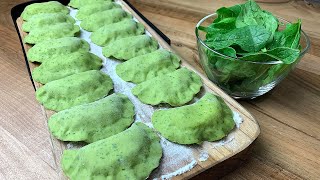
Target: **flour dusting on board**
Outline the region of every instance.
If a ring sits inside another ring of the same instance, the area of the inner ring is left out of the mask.
[[[209,154],[206,152],[200,152],[200,154],[198,160],[202,162],[206,161],[209,157]]]
[[[233,118],[236,124],[236,127],[239,128],[240,128],[240,124],[244,121],[243,120],[238,112],[233,111]]]
[[[161,138],[161,145],[163,149],[163,156],[161,160],[160,165],[150,176],[149,179],[170,179],[175,176],[182,174],[190,170],[197,165],[197,161],[205,161],[208,159],[209,155],[203,148],[196,158],[194,154],[193,149],[197,149],[192,146],[186,146],[173,143],[160,136]],[[128,82],[123,81],[116,73],[115,68],[121,61],[109,58],[104,57],[102,53],[102,47],[98,46],[91,42],[90,37],[91,33],[81,29],[81,33],[80,37],[85,40],[90,44],[91,52],[103,59],[103,67],[101,71],[109,75],[113,81],[114,85],[114,92],[119,93],[125,94],[132,102],[135,106],[136,115],[135,116],[135,122],[142,122],[152,128],[151,117],[154,111],[160,109],[167,109],[167,106],[155,106],[155,107],[141,103],[131,92],[131,90],[135,85],[135,84]],[[238,113],[234,112],[234,119],[238,128],[243,120]],[[70,8],[70,15],[76,19],[76,24],[78,25],[81,23],[75,17],[77,10]],[[68,143],[66,148],[74,148],[79,146],[74,143]],[[146,32],[147,35],[151,36],[150,32]],[[226,142],[218,144],[223,146]],[[122,3],[116,2],[120,4]]]
[[[196,161],[192,161],[192,162],[177,170],[171,173],[164,175],[163,175],[160,177],[161,179],[162,180],[170,179],[175,176],[180,175],[191,170],[196,164],[197,166],[197,162]]]

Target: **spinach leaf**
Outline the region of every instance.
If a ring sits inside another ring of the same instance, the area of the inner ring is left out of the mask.
[[[256,4],[253,0],[249,0],[248,2],[243,5],[240,13],[238,17],[237,16],[236,27],[239,28],[244,27],[250,25],[260,25],[265,27],[271,34],[271,35],[268,41],[270,42],[274,39],[273,38],[275,32],[278,28],[278,22],[277,18],[273,16],[270,12],[262,10],[257,3]]]
[[[269,45],[268,46],[269,49],[272,49],[278,47],[287,47],[295,49],[299,49],[299,45],[301,33],[301,20],[299,19],[297,23],[289,24],[286,27],[283,31],[279,31],[275,33],[274,41]]]
[[[236,18],[226,18],[216,23],[213,23],[207,27],[201,26],[198,27],[198,29],[208,33],[214,33],[219,31],[223,32],[228,32],[236,28],[235,25]]]
[[[301,34],[301,22],[299,19],[297,23],[287,25],[285,29],[281,31],[278,30],[279,23],[278,19],[269,12],[261,9],[253,0],[248,0],[246,3],[229,7],[223,7],[217,10],[217,17],[208,27],[199,27],[199,29],[207,33],[204,42],[213,50],[226,56],[222,56],[208,49],[202,52],[207,55],[204,67],[207,74],[213,80],[222,88],[228,92],[249,92],[258,90],[259,88],[285,76],[289,72],[291,67],[298,62],[301,47],[299,43]],[[253,63],[249,61],[260,62],[281,61],[281,64],[269,64]]]
[[[213,34],[216,36],[208,36],[206,42],[209,47],[219,50],[228,47],[232,45],[238,45],[244,50],[250,52],[257,52],[265,46],[270,36],[270,34],[263,26],[251,25],[240,28],[235,29],[227,33],[223,34]]]
[[[230,82],[241,81],[249,77],[252,77],[256,75],[255,68],[250,65],[252,64],[248,63],[244,63],[237,60],[233,58],[228,58],[231,57],[236,57],[236,50],[230,47],[229,47],[222,49],[216,51],[220,53],[228,56],[230,57],[224,57],[212,52],[207,52],[209,58],[209,62],[212,68],[212,72],[215,74],[215,78],[220,82],[222,83],[226,83],[226,84]]]
[[[278,65],[273,65],[268,71],[267,76],[262,80],[263,84],[268,84],[275,80],[278,77],[280,77],[280,75],[284,76],[291,70],[287,68],[289,67],[287,66],[291,66],[287,64],[276,64]]]
[[[210,29],[218,29],[231,30],[236,28],[235,24],[236,20],[236,18],[235,17],[231,17],[229,18],[225,18],[220,21],[216,23],[213,23],[207,27]]]
[[[264,52],[252,53],[243,54],[244,56],[240,58],[241,60],[252,61],[260,62],[277,61],[281,61],[285,64],[290,64],[296,61],[299,57],[300,52],[299,50],[286,47],[278,47],[271,50],[268,50]]]
[[[231,47],[229,47],[219,50],[218,51],[219,53],[227,56],[236,58],[237,57],[236,54],[236,50],[235,49]]]
[[[226,18],[216,23],[213,23],[207,27],[200,26],[199,29],[205,32],[207,32],[206,37],[207,38],[215,37],[216,36],[220,34],[224,34],[231,31],[236,28],[235,26],[236,18]]]
[[[218,16],[214,21],[213,23],[216,23],[220,21],[225,18],[236,17],[238,16],[241,11],[241,5],[236,5],[228,8],[226,7],[219,8],[216,12],[218,15]]]

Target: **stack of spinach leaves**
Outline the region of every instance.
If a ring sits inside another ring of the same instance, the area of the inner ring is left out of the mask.
[[[260,87],[273,81],[281,75],[292,65],[299,59],[300,49],[301,22],[299,19],[297,23],[288,23],[284,30],[279,30],[279,20],[269,12],[261,9],[258,4],[252,0],[248,0],[246,3],[237,5],[230,7],[223,7],[217,10],[217,18],[207,27],[200,26],[199,29],[206,32],[206,37],[205,44],[215,51],[226,56],[221,56],[209,50],[205,52],[208,58],[209,68],[215,71],[215,81],[226,90],[230,92],[238,91],[243,92],[256,90]],[[280,64],[276,64],[268,65],[260,63],[241,62],[243,61],[266,62],[280,61]]]

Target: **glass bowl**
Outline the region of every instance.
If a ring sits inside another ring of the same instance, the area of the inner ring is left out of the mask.
[[[301,36],[300,40],[301,50],[299,57],[293,64],[285,64],[280,61],[259,62],[251,61],[246,61],[224,55],[212,49],[206,45],[204,41],[207,33],[197,29],[200,26],[209,26],[218,15],[214,13],[207,16],[200,20],[196,27],[195,31],[197,39],[197,43],[200,60],[202,66],[209,79],[234,98],[238,99],[243,98],[243,99],[247,98],[251,99],[263,95],[272,89],[286,77],[290,73],[308,50],[310,46],[310,42],[308,37],[303,30],[301,32]],[[281,18],[277,17],[279,20],[279,29],[284,29],[289,22]]]

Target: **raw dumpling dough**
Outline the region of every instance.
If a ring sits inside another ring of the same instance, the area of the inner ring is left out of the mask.
[[[22,30],[26,32],[29,32],[34,29],[43,28],[54,25],[56,24],[65,22],[73,24],[75,23],[75,20],[69,15],[67,15],[63,13],[44,13],[40,14],[37,14],[33,16],[28,21],[23,23],[22,26]]]
[[[193,99],[194,95],[198,93],[202,85],[201,78],[196,73],[185,68],[182,68],[168,74],[160,76],[154,78],[141,83],[136,86],[132,89],[132,93],[137,96],[140,101],[146,104],[157,105],[161,103],[167,103],[173,106],[180,106],[185,104]]]
[[[51,116],[48,122],[49,129],[52,134],[58,139],[65,141],[84,141],[90,143],[106,138],[119,133],[123,131],[129,127],[132,123],[134,121],[133,117],[135,113],[134,106],[131,102],[125,95],[119,94],[113,94],[104,98],[94,102],[73,107],[57,113]]]
[[[41,87],[36,91],[36,98],[45,108],[50,110],[59,111],[75,106],[95,101],[107,95],[112,88],[113,90],[113,82],[109,76],[99,71],[94,70],[84,72],[75,74],[58,80],[52,81]]]
[[[61,162],[64,173],[72,180],[92,179],[97,180],[107,179],[114,180],[143,180],[147,179],[150,174],[159,164],[160,159],[162,155],[162,149],[160,143],[160,139],[154,131],[142,123],[137,122],[133,124],[130,128],[118,134],[102,140],[95,142],[77,150],[65,150],[62,156],[62,160]]]
[[[27,6],[22,13],[21,16],[23,20],[28,21],[33,15],[47,13],[60,13],[67,14],[69,13],[69,9],[67,7],[56,1],[48,1],[50,2],[38,3],[34,3],[30,5]]]
[[[95,13],[83,19],[83,20],[80,25],[83,29],[91,32],[94,31],[98,30],[101,27],[105,25],[115,23],[127,18],[131,19],[132,17],[132,16],[120,8],[114,8],[116,9],[112,9],[100,12]]]
[[[84,40],[76,37],[64,37],[66,38],[62,38],[44,41],[35,45],[31,48],[29,49],[27,53],[27,57],[28,61],[33,62],[39,62],[41,63],[51,59],[57,56],[64,55],[62,54],[67,54],[79,51],[83,51],[88,52],[90,48],[89,44]]]
[[[143,55],[154,51],[158,49],[158,42],[152,38],[146,35],[140,35],[138,36],[123,38],[112,42],[103,48],[103,55],[107,57],[112,57],[116,58],[120,60],[128,60],[137,56]]]
[[[98,3],[82,6],[77,13],[76,16],[77,19],[82,20],[86,18],[86,17],[91,15],[92,14],[115,8],[120,8],[122,7],[118,4],[110,2],[100,2],[102,3]]]
[[[98,4],[106,2],[112,2],[112,0],[71,0],[69,4],[68,5],[74,8],[79,8],[85,6],[94,4]]]
[[[100,46],[104,46],[111,42],[116,40],[119,39],[143,34],[145,31],[144,26],[141,24],[136,22],[132,19],[126,19],[119,22],[107,25],[100,28],[96,31],[93,32],[90,37],[93,43],[94,43]]]
[[[172,109],[161,110],[155,111],[152,117],[152,122],[155,129],[159,131],[165,138],[173,142],[181,144],[192,144],[196,143],[199,144],[205,141],[214,141],[219,140],[223,138],[228,135],[235,125],[233,118],[233,114],[231,110],[221,98],[207,92],[199,101],[194,104]]]
[[[63,78],[68,76],[74,74],[87,71],[90,70],[98,70],[101,68],[102,64],[102,60],[97,56],[91,53],[83,51],[79,51],[81,52],[76,52],[68,54],[61,55],[54,58],[50,60],[48,60],[42,63],[39,67],[35,68],[32,72],[32,76],[34,80],[43,84],[45,84],[51,81]]]
[[[44,27],[42,28],[32,29],[29,33],[24,39],[24,42],[30,44],[36,44],[42,42],[46,40],[58,39],[64,37],[71,37],[76,36],[76,34],[80,32],[80,27],[71,23],[59,23],[54,25]]]
[[[116,66],[116,71],[117,75],[121,77],[123,80],[128,81],[135,83],[140,83],[158,76],[164,75],[172,72],[179,68],[180,64],[180,60],[175,54],[163,49],[161,49],[144,55],[138,56]]]

